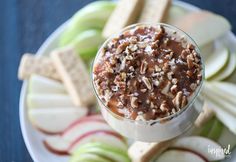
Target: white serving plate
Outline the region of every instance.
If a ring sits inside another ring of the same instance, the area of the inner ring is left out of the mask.
[[[27,112],[26,95],[27,97],[27,85],[28,85],[27,81],[24,81],[21,91],[19,107],[20,123],[21,129],[26,146],[34,162],[66,162],[68,161],[68,157],[64,156],[60,156],[49,152],[44,146],[42,142],[46,135],[43,134],[34,128],[31,124],[28,119]],[[58,44],[59,38],[61,34],[64,30],[66,26],[67,22],[63,23],[58,29],[51,34],[42,45],[37,52],[37,55],[46,55],[52,50],[56,48]],[[229,32],[226,34],[221,38],[218,40],[227,46],[231,51],[235,53],[236,51],[236,38],[232,32]],[[187,3],[178,1],[174,1],[174,5],[180,6],[189,11],[195,11],[200,9],[196,7]]]

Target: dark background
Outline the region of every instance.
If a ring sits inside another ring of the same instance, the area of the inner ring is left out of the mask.
[[[19,101],[20,90],[22,82],[17,80],[17,69],[22,54],[26,52],[36,52],[45,39],[61,24],[75,13],[79,9],[93,0],[0,0],[0,162],[30,162],[32,161],[23,141],[22,135],[20,130],[18,105]],[[183,0],[205,9],[213,11],[226,17],[231,23],[235,34],[236,32],[236,0]]]

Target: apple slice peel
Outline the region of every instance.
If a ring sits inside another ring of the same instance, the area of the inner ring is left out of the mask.
[[[86,108],[70,107],[62,107],[64,108],[59,108],[47,109],[43,108],[33,109],[29,109],[28,112],[29,119],[34,126],[45,133],[52,134],[59,133],[65,130],[71,123],[84,116],[88,113],[88,110]]]
[[[219,73],[212,77],[210,80],[219,81],[223,80],[230,76],[234,71],[236,67],[236,54],[234,53],[230,53],[229,60],[229,61],[226,67],[222,69]]]
[[[218,150],[223,148],[220,145],[213,141],[207,138],[202,137],[198,136],[190,136],[188,137],[180,138],[173,142],[173,143],[171,146],[171,147],[178,148],[188,149],[198,153],[202,155],[204,157],[209,161],[215,161],[224,159],[225,157],[224,153],[220,152],[217,155],[215,154],[210,153],[209,150],[213,149]]]
[[[219,72],[225,67],[228,62],[229,58],[229,52],[227,48],[224,47],[220,47],[216,49],[216,52],[215,52],[211,55],[205,60],[205,78],[208,79],[209,79],[215,75]]]
[[[163,153],[155,162],[191,162],[189,161],[194,162],[209,162],[197,154],[194,153],[190,151],[181,149],[170,149],[172,150],[168,150]]]
[[[114,131],[104,120],[101,116],[97,115],[93,115],[93,116],[84,117],[73,123],[62,133],[59,135],[49,137],[45,139],[44,143],[47,148],[52,152],[56,153],[57,151],[59,154],[66,153],[71,153],[80,146],[86,143],[96,141],[100,142],[111,143],[120,148],[125,149],[126,149],[127,146],[125,140],[124,142],[124,138]]]

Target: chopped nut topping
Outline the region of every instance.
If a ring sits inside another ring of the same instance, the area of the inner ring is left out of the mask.
[[[152,108],[154,108],[154,105],[152,101],[150,104],[151,109]]]
[[[148,55],[152,54],[152,50],[151,46],[146,46],[145,51],[146,53],[147,51],[147,54],[150,54]]]
[[[167,103],[165,102],[163,102],[160,107],[161,111],[167,111],[168,109]]]
[[[146,120],[143,115],[144,114],[140,115],[137,115],[136,119],[134,120],[141,121],[146,121]]]
[[[161,68],[157,65],[155,65],[155,70],[156,72],[160,72],[161,70]]]
[[[173,103],[176,107],[177,108],[179,109],[181,106],[183,94],[182,91],[179,91],[176,96],[172,101]]]
[[[172,80],[172,75],[175,73],[171,72],[168,72],[167,74],[167,78],[170,80]]]
[[[176,112],[176,111],[173,107],[172,109],[172,113],[175,114]]]
[[[164,88],[162,89],[161,93],[167,95],[169,94],[169,90],[171,85],[172,84],[168,81]]]
[[[143,61],[142,62],[140,70],[140,74],[145,74],[145,73],[147,69],[147,65],[148,65],[146,61],[145,60]]]
[[[193,44],[189,44],[186,38],[180,39],[182,35],[178,35],[178,32],[169,31],[167,27],[161,26],[159,27],[145,26],[139,26],[125,31],[118,36],[109,40],[98,55],[99,59],[95,60],[93,72],[94,76],[93,78],[96,91],[101,99],[113,112],[126,118],[130,118],[134,120],[146,120],[162,118],[177,112],[186,106],[202,80],[202,67],[201,58]]]
[[[142,80],[148,89],[151,90],[152,88],[152,86],[149,80],[149,79],[144,76],[143,75]]]
[[[144,93],[148,90],[146,89],[141,89],[140,91]]]
[[[163,68],[162,68],[164,72],[168,71],[169,67],[168,63],[164,63],[164,64]]]
[[[157,80],[153,80],[153,84],[156,86],[159,86],[160,84],[161,83]]]
[[[147,44],[148,43],[141,42],[143,43],[139,42],[138,45],[139,48],[146,48]]]
[[[186,96],[183,96],[181,104],[181,107],[185,107],[183,106],[187,105],[187,100]]]
[[[177,90],[177,85],[173,85],[170,90],[171,90],[171,93],[174,94],[176,93],[178,89]]]
[[[125,50],[125,48],[130,44],[128,42],[124,42],[124,43],[119,45],[116,50],[116,54],[119,54]]]
[[[193,59],[192,55],[188,55],[187,58],[187,62],[188,68],[192,68],[194,64],[193,63]]]
[[[129,47],[129,49],[133,52],[137,50],[138,48],[138,46],[133,44],[132,43]]]
[[[138,107],[138,104],[137,99],[139,98],[135,97],[131,97],[131,107],[136,108]]]
[[[191,89],[194,90],[197,88],[197,84],[196,83],[192,83],[190,86]]]
[[[125,81],[126,80],[126,76],[127,76],[125,72],[122,72],[121,75],[121,79]]]
[[[178,82],[179,81],[175,78],[172,79],[172,84],[177,84]]]

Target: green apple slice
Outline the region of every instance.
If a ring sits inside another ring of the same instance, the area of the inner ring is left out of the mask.
[[[235,147],[236,146],[236,142],[235,138],[236,140],[236,135],[234,134],[230,131],[229,130],[228,128],[224,127],[224,128],[221,135],[218,140],[219,143],[225,148],[229,147],[227,146],[230,145],[230,150],[232,150],[234,146]]]
[[[215,50],[215,46],[214,42],[209,42],[211,43],[208,43],[205,45],[201,47],[200,46],[201,55],[205,61],[211,54],[213,54]]]
[[[228,62],[229,58],[229,52],[227,48],[223,47],[218,49],[217,48],[216,52],[209,56],[205,61],[205,78],[208,79],[209,79],[218,73],[225,67]]]
[[[101,34],[101,31],[97,30],[88,30],[81,33],[74,39],[72,41],[70,44],[75,47],[75,48],[77,52],[83,60],[89,62],[89,60],[93,59],[95,56],[99,47],[104,41],[104,40]]]
[[[72,156],[70,160],[70,162],[113,162],[110,160],[95,154],[87,153],[83,153],[85,154],[82,154],[78,156]]]
[[[214,113],[215,111],[217,117],[225,126],[229,128],[229,130],[235,134],[236,134],[236,120],[235,116],[230,113],[227,111],[225,111],[224,104],[220,105],[219,105],[213,101],[209,99],[208,98],[207,103],[208,107],[213,110],[214,110]]]
[[[230,53],[229,61],[226,67],[225,67],[217,74],[210,79],[210,80],[219,81],[223,80],[230,76],[234,71],[236,67],[236,54],[234,53]]]
[[[169,10],[166,21],[167,24],[173,24],[177,21],[181,19],[183,17],[188,13],[188,11],[181,7],[180,6],[172,5]]]
[[[29,93],[36,94],[43,94],[48,93],[46,94],[62,93],[66,93],[65,87],[64,87],[62,83],[59,82],[42,76],[36,75],[32,75],[29,80]]]
[[[89,153],[96,154],[101,156],[106,157],[109,159],[111,159],[116,162],[130,162],[130,159],[128,157],[127,152],[123,152],[125,151],[119,149],[114,146],[112,146],[102,143],[89,143],[87,144],[82,146],[77,150],[75,151],[73,155],[79,156],[85,153]]]
[[[232,74],[225,79],[225,81],[233,83],[236,83],[236,70],[234,70]]]
[[[206,160],[194,153],[189,151],[186,151],[174,149],[173,150],[169,150],[165,152],[156,160],[154,161],[157,162],[191,162],[189,161],[194,162],[207,162]]]
[[[231,97],[236,98],[236,85],[232,83],[226,82],[211,82],[210,84],[216,88],[220,91],[223,91],[225,93],[227,94],[224,96],[233,96]]]
[[[224,125],[217,119],[216,119],[213,124],[212,127],[208,133],[207,137],[210,139],[215,140],[213,141],[217,141],[221,135],[222,131],[223,131]]]
[[[107,143],[101,142],[92,142],[85,144],[80,147],[79,148],[79,149],[74,152],[78,152],[76,151],[81,150],[91,148],[97,147],[101,148],[105,150],[110,150],[110,151],[125,155],[127,155],[127,149],[129,148],[123,149],[125,148],[121,148]]]
[[[214,116],[211,120],[210,118],[210,122],[209,120],[201,129],[199,133],[200,137],[201,136],[207,137],[210,129],[211,129],[216,119]]]
[[[43,108],[48,109],[46,108],[63,107],[74,107],[74,105],[72,101],[70,96],[66,94],[28,94],[27,97],[27,104],[29,109],[38,108]]]
[[[222,91],[218,91],[218,90],[213,88],[215,87],[211,85],[212,84],[206,83],[204,88],[204,92],[203,92],[207,100],[209,100],[219,105],[220,106],[221,106],[224,111],[229,111],[227,112],[231,113],[236,116],[236,111],[235,107],[236,103],[236,99],[235,101],[234,98],[229,97],[231,96],[226,96],[224,92],[223,94]]]
[[[59,133],[63,131],[72,123],[78,119],[84,116],[88,113],[88,109],[84,108],[72,107],[59,107],[57,108],[49,109],[51,108],[46,109],[44,108],[30,109],[28,111],[28,115],[31,122],[35,127],[44,132],[49,133]]]
[[[111,1],[99,1],[91,3],[80,10],[72,17],[65,31],[62,35],[60,39],[60,46],[63,46],[67,44],[72,41],[75,37],[75,36],[84,31],[90,29],[98,29],[102,30],[106,22],[110,15],[113,11],[116,5],[116,3]]]
[[[222,106],[222,109],[224,109],[230,113],[231,113],[236,116],[236,111],[235,107],[236,103],[235,97],[234,97],[230,95],[226,95],[227,93],[227,92],[225,93],[224,91],[220,90],[215,86],[210,83],[206,83],[204,88],[205,88],[203,93],[205,94],[206,98],[211,100],[220,106]]]

